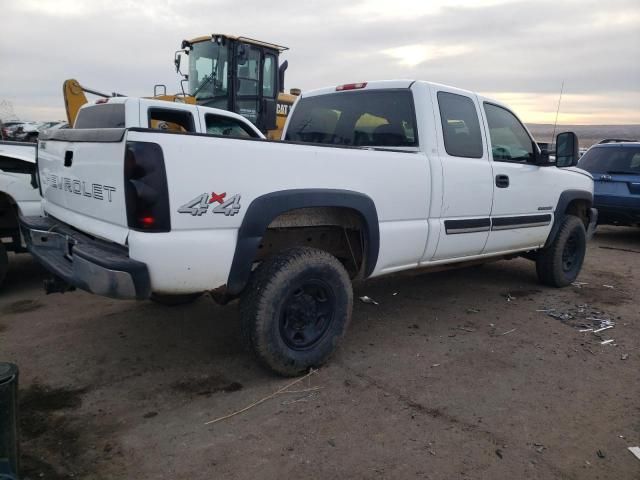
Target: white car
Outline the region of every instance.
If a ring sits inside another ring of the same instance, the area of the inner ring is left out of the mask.
[[[8,268],[8,251],[17,253],[26,252],[26,245],[21,237],[18,221],[19,216],[36,216],[40,214],[40,206],[41,200],[35,180],[35,163],[36,145],[32,143],[0,142],[0,286],[5,278]]]
[[[21,219],[30,250],[58,279],[58,289],[73,286],[109,297],[145,299],[155,295],[187,301],[205,291],[222,301],[240,297],[243,339],[265,365],[282,375],[295,375],[322,364],[334,350],[350,320],[353,300],[351,280],[417,268],[426,270],[521,255],[534,260],[541,282],[558,287],[573,283],[582,266],[588,234],[598,216],[593,207],[593,178],[576,167],[578,143],[574,133],[559,134],[556,164],[540,151],[524,125],[505,105],[464,90],[422,81],[395,80],[343,85],[302,94],[288,118],[282,143],[244,135],[225,137],[223,133],[249,128],[244,125],[209,128],[219,116],[204,109],[130,98],[116,98],[83,111],[90,129],[75,129],[45,134],[39,144],[39,174],[47,217]],[[153,117],[181,124],[183,132],[151,130]]]

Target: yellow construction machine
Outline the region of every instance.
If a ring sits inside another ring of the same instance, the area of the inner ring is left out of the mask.
[[[293,88],[289,94],[284,92],[284,76],[289,62],[279,63],[279,56],[287,47],[249,38],[222,34],[212,34],[182,41],[181,50],[176,51],[174,61],[177,72],[183,76],[183,82],[188,85],[186,93],[195,99],[197,104],[233,111],[247,118],[272,139],[279,139],[287,116],[291,107],[300,91]],[[182,68],[186,62],[189,69],[183,73]]]
[[[284,75],[288,65],[287,60],[279,65],[279,55],[288,48],[245,37],[217,34],[213,34],[183,41],[181,49],[175,52],[174,62],[177,72],[183,76],[181,85],[187,84],[187,90],[175,95],[167,95],[165,85],[155,85],[153,98],[162,100],[202,105],[236,112],[250,120],[271,139],[279,139],[291,107],[300,91],[292,88],[291,93],[284,93]],[[82,86],[76,79],[69,79],[63,83],[63,92],[68,121],[72,126],[80,107],[88,102],[85,92],[105,98],[124,95],[114,92],[109,94]],[[188,71],[183,73],[181,69],[186,64]]]

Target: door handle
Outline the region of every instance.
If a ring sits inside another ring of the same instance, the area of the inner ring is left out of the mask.
[[[64,167],[70,167],[72,166],[73,158],[73,151],[65,151],[64,162]]]
[[[509,177],[506,175],[500,174],[495,176],[495,183],[498,188],[507,188],[509,185]]]

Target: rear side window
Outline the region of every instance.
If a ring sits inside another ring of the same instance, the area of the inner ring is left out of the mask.
[[[206,128],[207,134],[244,138],[258,138],[257,134],[242,122],[236,119],[212,114],[208,114],[205,116]]]
[[[294,110],[284,140],[301,142],[351,146],[391,147],[412,147],[418,145],[416,122],[413,107],[413,96],[409,90],[359,90],[302,98],[298,102]]]
[[[640,175],[640,146],[636,147],[594,147],[587,151],[579,160],[578,167],[593,173],[626,173]]]
[[[75,123],[74,128],[79,129],[106,128],[125,128],[125,104],[121,103],[112,104],[106,103],[83,107],[79,111]]]
[[[178,132],[195,132],[195,126],[192,113],[187,111],[172,109],[156,108],[152,108],[148,110],[149,124],[149,128]]]
[[[437,95],[440,112],[445,148],[449,156],[472,158],[481,158],[483,154],[482,140],[477,110],[472,100],[466,96],[439,91]]]

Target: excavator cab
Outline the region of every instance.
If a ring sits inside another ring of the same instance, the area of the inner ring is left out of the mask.
[[[232,111],[244,116],[272,138],[279,138],[289,108],[295,99],[294,95],[284,94],[284,74],[289,62],[279,65],[279,55],[288,48],[248,38],[217,34],[212,35],[183,41],[181,50],[176,51],[175,62],[177,72],[181,74],[188,85],[187,95],[194,97],[197,104]],[[181,70],[184,56],[188,57],[188,73]]]

